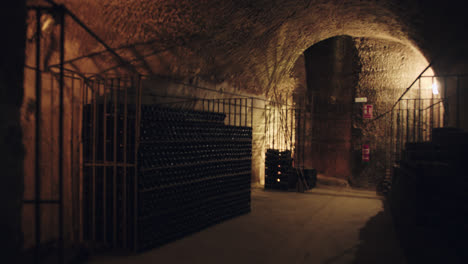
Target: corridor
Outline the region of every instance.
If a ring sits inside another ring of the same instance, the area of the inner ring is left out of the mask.
[[[391,217],[383,208],[383,197],[378,196],[373,192],[340,187],[320,186],[305,193],[268,191],[258,188],[252,188],[252,213],[232,219],[156,249],[132,256],[97,256],[90,259],[89,264],[108,263],[118,264],[123,263],[201,263],[205,264],[230,263],[320,263],[327,264],[350,263],[406,263],[394,232]]]

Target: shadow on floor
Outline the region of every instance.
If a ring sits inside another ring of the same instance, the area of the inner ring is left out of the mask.
[[[369,219],[365,226],[360,230],[359,237],[361,242],[357,247],[353,263],[358,264],[369,264],[373,263],[386,264],[395,264],[406,263],[404,254],[398,242],[393,224],[391,215],[388,209],[384,206],[385,209],[380,212],[376,215]]]
[[[464,246],[466,241],[461,232],[457,235],[453,232],[448,232],[449,227],[439,226],[428,226],[425,222],[414,217],[400,217],[395,219],[390,212],[387,202],[383,201],[385,209],[369,219],[365,226],[361,229],[359,237],[361,242],[357,247],[353,264],[360,264],[376,263],[385,264],[396,264],[403,263],[407,264],[432,263],[446,263],[457,264],[466,263],[467,253]],[[454,227],[457,229],[464,229],[461,227]]]
[[[432,223],[426,219],[421,219],[416,216],[401,216],[395,219],[395,228],[398,238],[406,256],[408,264],[427,263],[442,263],[459,264],[466,263],[468,255],[466,248],[466,236],[467,232],[462,231],[467,224],[453,223],[448,222],[441,224]]]

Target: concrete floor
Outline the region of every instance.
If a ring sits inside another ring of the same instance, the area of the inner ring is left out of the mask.
[[[373,192],[353,190],[348,188],[328,187],[322,186],[305,193],[267,191],[259,189],[252,189],[252,213],[225,222],[159,248],[134,256],[94,256],[86,263],[201,263],[205,264],[248,263],[321,263],[325,264],[350,263],[390,263],[394,264],[406,263],[401,250],[396,239],[390,216],[383,209],[382,199]]]

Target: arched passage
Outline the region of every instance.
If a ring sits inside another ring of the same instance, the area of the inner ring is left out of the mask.
[[[330,139],[344,141],[344,151],[330,150],[320,137],[321,145],[328,148],[323,155],[329,155],[328,163],[319,160],[323,173],[336,177],[346,178],[354,184],[366,186],[379,180],[370,178],[380,174],[379,158],[382,123],[366,124],[353,114],[360,110],[348,102],[353,96],[365,96],[374,103],[376,114],[383,111],[427,64],[426,58],[432,59],[444,42],[451,43],[453,33],[445,33],[444,28],[451,19],[431,19],[430,15],[440,15],[445,11],[427,0],[422,4],[417,1],[318,1],[217,1],[213,0],[199,1],[92,1],[62,0],[57,3],[63,3],[76,14],[109,45],[117,49],[120,56],[129,61],[144,75],[162,75],[180,79],[188,79],[196,84],[198,79],[215,85],[222,84],[236,92],[252,92],[270,99],[288,101],[287,95],[294,91],[301,96],[311,95],[296,71],[302,60],[301,54],[308,49],[337,36],[348,35],[346,42],[353,55],[341,59],[350,65],[356,65],[360,69],[351,71],[350,82],[340,77],[348,71],[332,69],[329,73],[333,81],[321,83],[320,78],[315,79],[319,85],[317,98],[324,103],[327,115],[323,124],[327,126],[323,135],[330,136],[330,131],[347,131]],[[80,72],[107,72],[125,74],[127,70],[105,52],[72,22],[66,25],[67,64]],[[49,39],[43,48],[47,58],[40,63],[47,66],[58,57],[56,39],[50,36],[59,29],[53,16],[43,18],[48,25],[41,36]],[[355,158],[363,141],[370,142],[374,163],[363,167],[355,162]],[[32,99],[33,89],[27,90],[32,79],[26,78],[26,88],[23,109],[27,114],[31,114],[34,103]],[[322,65],[327,64],[339,65],[337,57],[331,55],[329,60],[324,60]],[[26,49],[27,65],[34,60],[33,49]],[[32,151],[30,139],[25,137],[26,155]],[[313,132],[309,137],[308,150],[313,151]],[[308,161],[313,167],[317,166],[317,158],[311,157]],[[28,40],[33,41],[32,31],[28,31]],[[27,1],[33,5],[43,1]],[[347,117],[340,120],[340,111]],[[461,64],[453,64],[463,69],[463,59]],[[339,110],[338,104],[348,105]],[[349,85],[349,89],[342,89],[344,84]],[[339,54],[332,49],[330,55]],[[261,141],[261,135],[253,141]],[[458,25],[453,31],[463,28]],[[29,19],[28,26],[34,27]],[[349,154],[340,156],[337,152]]]
[[[301,83],[299,94],[306,95],[311,116],[306,147],[306,167],[315,168],[324,176],[346,179],[353,185],[357,187],[377,187],[381,182],[385,174],[385,150],[386,146],[385,121],[372,123],[362,117],[362,107],[366,104],[372,105],[374,116],[378,116],[388,110],[398,98],[428,64],[424,56],[414,48],[403,43],[386,39],[344,36],[338,36],[320,42],[307,49],[304,56],[297,61],[294,70]],[[370,145],[372,159],[368,162],[363,162],[361,156],[363,145]],[[366,103],[356,103],[354,98],[365,98]],[[429,69],[426,74],[431,75],[433,69]]]

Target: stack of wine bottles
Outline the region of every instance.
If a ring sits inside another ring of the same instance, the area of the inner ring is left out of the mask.
[[[274,149],[267,149],[265,160],[265,189],[279,189],[286,190],[291,187],[294,187],[295,183],[297,180],[297,175],[292,165],[292,160],[291,151],[287,150],[281,151]]]
[[[83,129],[82,133],[83,145],[83,239],[88,241],[96,247],[109,247],[122,248],[131,247],[131,239],[135,232],[132,228],[135,224],[134,216],[135,208],[135,180],[136,170],[135,166],[136,146],[136,127],[135,108],[130,105],[96,102],[83,107]]]
[[[144,104],[141,109],[140,134],[139,146],[137,150],[137,166],[135,172],[136,179],[128,172],[126,177],[121,176],[123,171],[117,171],[116,177],[107,175],[106,185],[97,175],[95,167],[89,170],[87,189],[89,196],[88,210],[98,215],[106,214],[123,219],[116,220],[109,216],[101,218],[88,218],[88,233],[99,232],[106,233],[102,228],[101,221],[107,222],[107,228],[111,233],[106,241],[113,241],[112,231],[116,230],[117,245],[123,245],[136,251],[147,250],[233,217],[250,212],[251,153],[252,145],[252,129],[248,127],[238,127],[224,125],[225,114],[199,111],[176,109]],[[107,198],[105,203],[95,197],[108,197],[98,192],[106,189],[112,193],[112,185],[117,182],[117,199]],[[122,128],[117,126],[117,136]],[[93,205],[93,201],[101,204]]]
[[[225,114],[207,112],[180,110],[147,105],[142,107],[140,147],[138,153],[139,166],[138,239],[138,250],[144,250],[154,247],[227,219],[250,211],[251,152],[252,130],[248,127],[236,127],[224,125]]]

